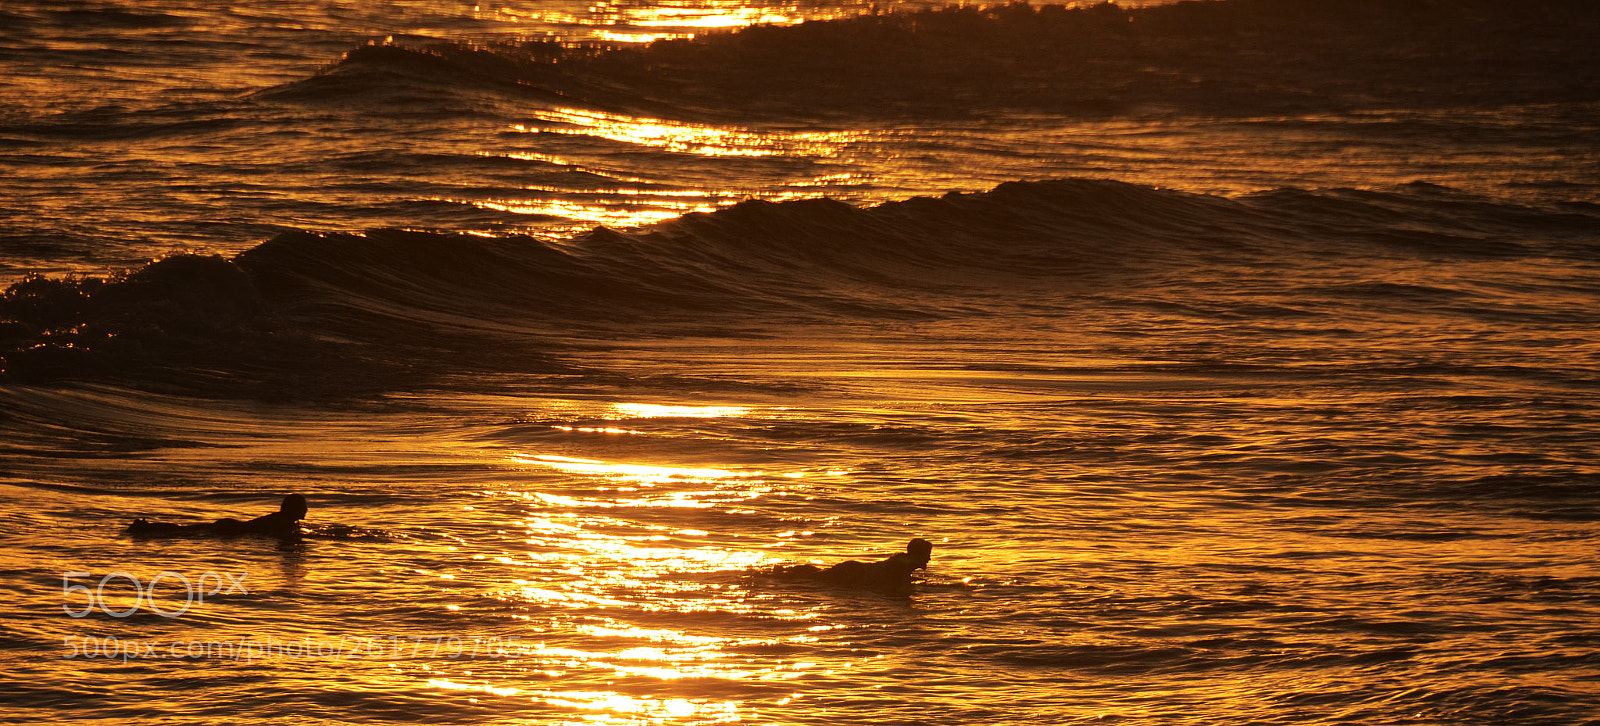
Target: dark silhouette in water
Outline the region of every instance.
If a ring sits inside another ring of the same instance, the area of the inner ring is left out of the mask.
[[[795,579],[810,579],[846,587],[898,587],[908,585],[914,571],[926,568],[931,558],[932,544],[920,537],[909,541],[905,552],[893,554],[878,562],[864,563],[854,560],[848,560],[824,569],[810,564],[779,566],[772,571],[773,576]]]
[[[136,537],[169,537],[257,535],[273,537],[283,541],[297,540],[303,535],[299,521],[305,518],[308,508],[305,496],[296,493],[285,496],[280,507],[279,511],[247,521],[230,518],[220,519],[213,523],[188,525],[154,522],[144,518],[138,518],[127,528],[127,533]]]

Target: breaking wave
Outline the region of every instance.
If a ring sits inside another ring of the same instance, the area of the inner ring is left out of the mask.
[[[1415,108],[1600,100],[1599,7],[1579,0],[1519,4],[1492,0],[1391,0],[1334,4],[1312,0],[1230,0],[1123,9],[1109,3],[1073,9],[1020,3],[990,8],[963,7],[812,22],[786,27],[761,26],[635,47],[541,41],[497,44],[374,45],[357,49],[315,77],[265,92],[278,98],[347,103],[359,98],[388,105],[432,104],[478,92],[513,93],[536,101],[712,119],[943,116],[1026,111],[1084,116],[1192,114],[1235,116],[1337,112],[1399,106]]]
[[[149,385],[278,387],[293,379],[295,396],[405,384],[449,356],[452,368],[558,370],[560,341],[641,333],[744,329],[772,324],[934,318],[980,314],[1000,296],[1086,295],[1154,279],[1170,287],[1187,270],[1298,264],[1320,258],[1388,255],[1498,258],[1540,254],[1595,255],[1591,231],[1600,220],[1600,207],[1579,203],[1539,209],[1497,203],[1426,184],[1390,192],[1281,190],[1235,200],[1092,179],[1004,184],[988,192],[919,198],[862,209],[825,199],[777,203],[750,201],[713,213],[698,213],[630,232],[601,228],[561,241],[378,229],[364,234],[284,233],[234,258],[177,254],[113,278],[27,278],[0,294],[0,355],[9,379],[114,378]],[[315,366],[319,380],[306,385],[295,376]]]

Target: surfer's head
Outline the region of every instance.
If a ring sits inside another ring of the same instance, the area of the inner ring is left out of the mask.
[[[907,546],[907,553],[913,561],[916,568],[925,568],[931,557],[932,545],[929,541],[919,538],[915,538],[910,541]]]
[[[292,519],[297,520],[303,519],[307,513],[308,507],[306,497],[297,493],[286,495],[283,500],[279,512],[289,515]]]

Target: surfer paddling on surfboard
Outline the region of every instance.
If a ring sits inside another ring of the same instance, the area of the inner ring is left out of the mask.
[[[234,536],[255,535],[271,537],[284,541],[298,540],[302,533],[299,521],[305,518],[308,508],[306,497],[299,494],[290,494],[284,497],[279,511],[247,521],[230,518],[220,519],[213,523],[188,525],[154,522],[144,518],[137,518],[127,529],[127,534],[138,537]]]
[[[917,570],[926,568],[931,558],[932,544],[925,539],[917,538],[909,541],[905,552],[893,554],[880,561],[868,563],[850,560],[839,563],[825,569],[809,564],[777,566],[771,574],[780,577],[798,579],[810,579],[846,587],[902,587],[909,584],[912,573]]]

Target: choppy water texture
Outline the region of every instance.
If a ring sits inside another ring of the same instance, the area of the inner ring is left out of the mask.
[[[1597,347],[1600,307],[1600,63],[1592,43],[1600,17],[1587,3],[1229,1],[1168,6],[925,11],[920,5],[515,2],[486,6],[417,2],[6,3],[0,15],[0,410],[0,564],[8,616],[0,626],[0,720],[48,723],[703,723],[1600,724]],[[762,575],[772,564],[877,557],[917,535],[935,542],[932,566],[908,591],[849,590]],[[267,513],[287,490],[311,499],[308,540],[131,540],[120,531],[136,515],[180,523]]]

